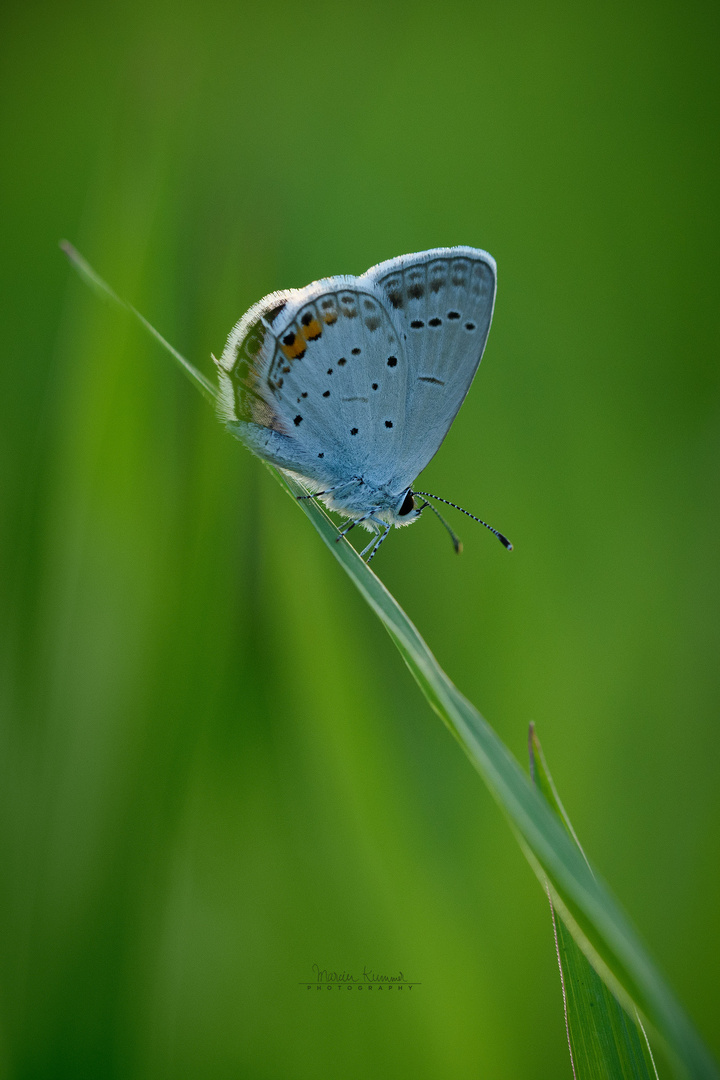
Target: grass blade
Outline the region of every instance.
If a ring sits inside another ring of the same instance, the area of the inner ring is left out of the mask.
[[[587,862],[552,809],[478,710],[459,692],[441,668],[417,630],[376,575],[345,539],[337,543],[338,532],[332,521],[315,500],[305,499],[298,504],[388,631],[428,701],[463,748],[509,820],[518,841],[538,879],[549,891],[556,911],[595,970],[629,1011],[636,1006],[643,1018],[664,1041],[675,1062],[679,1074],[695,1080],[720,1080],[716,1065],[676,999],[657,970],[630,923],[610,893],[591,871]],[[130,305],[122,301],[66,241],[62,247],[76,269],[93,287],[136,316],[147,329],[164,346],[206,397],[215,402],[217,393],[207,379],[183,357]],[[309,493],[289,474],[283,474],[268,466],[292,498]]]
[[[632,1014],[626,1012],[590,964],[561,919],[557,919],[551,896],[549,899],[564,1001],[566,1029],[573,1072],[576,1080],[659,1080],[645,1032],[633,1008]],[[529,741],[531,774],[536,785],[565,826],[584,858],[584,854],[560,799],[534,728],[531,723]]]

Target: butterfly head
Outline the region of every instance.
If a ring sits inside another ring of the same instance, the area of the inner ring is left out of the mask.
[[[402,495],[394,507],[392,513],[392,522],[396,527],[409,524],[419,518],[423,506],[418,507],[415,501],[413,492],[408,488]]]

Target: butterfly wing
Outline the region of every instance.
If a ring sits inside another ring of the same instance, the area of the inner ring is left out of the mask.
[[[399,452],[405,408],[407,366],[402,336],[385,302],[370,282],[350,276],[321,280],[303,289],[271,294],[249,311],[231,333],[219,364],[223,419],[261,456],[325,486],[355,477],[378,474],[378,462],[395,461]]]
[[[407,363],[404,421],[397,459],[397,472],[392,481],[399,490],[411,484],[434,455],[444,439],[468,391],[483,354],[492,318],[496,289],[496,263],[487,252],[468,247],[434,249],[393,259],[373,267],[359,281],[368,281],[382,298],[403,338]]]

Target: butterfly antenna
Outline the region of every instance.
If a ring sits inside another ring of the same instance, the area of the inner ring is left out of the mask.
[[[423,492],[413,492],[413,494],[421,496],[427,499],[431,498],[449,505],[482,525],[495,535],[507,550],[513,550],[513,545],[505,536],[486,522],[465,510],[465,509],[443,498]],[[432,509],[440,516],[437,510],[431,506]]]
[[[450,534],[456,553],[459,554],[462,552],[462,543],[446,520],[435,507],[430,504],[426,499],[420,509],[421,510],[428,506],[438,518]],[[421,493],[412,493],[416,495]]]

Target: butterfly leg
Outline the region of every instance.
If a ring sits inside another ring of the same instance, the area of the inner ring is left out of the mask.
[[[367,564],[371,561],[382,543],[387,537],[392,527],[390,524],[383,522],[376,522],[373,518],[373,523],[380,526],[385,530],[381,532],[380,528],[377,529],[376,537],[373,541],[361,554],[361,558],[369,551],[371,551],[367,559]]]
[[[371,511],[361,518],[351,520],[350,523],[340,530],[336,538],[336,542],[338,542],[348,534],[356,525],[372,519],[372,526],[375,532],[377,532],[376,523],[372,516],[379,508],[374,508]]]
[[[374,519],[371,522],[373,530],[373,536],[370,542],[360,553],[361,558],[363,558],[374,548],[378,541],[378,537],[380,536],[380,530]]]

